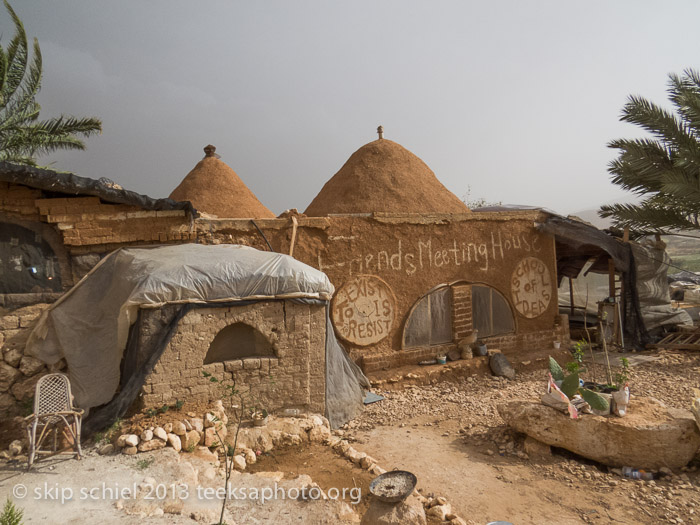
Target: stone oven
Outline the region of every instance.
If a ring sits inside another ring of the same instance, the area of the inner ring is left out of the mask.
[[[181,319],[152,373],[147,377],[142,389],[141,401],[145,407],[157,407],[183,400],[206,403],[222,397],[220,386],[209,381],[201,372],[207,372],[220,380],[235,380],[238,388],[249,399],[270,411],[288,408],[323,413],[325,406],[325,366],[326,310],[323,304],[303,303],[286,300],[268,300],[240,306],[194,308]],[[159,310],[145,310],[147,316],[159,317]]]

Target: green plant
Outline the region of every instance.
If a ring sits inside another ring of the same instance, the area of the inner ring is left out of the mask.
[[[23,517],[23,510],[16,507],[9,497],[8,497],[3,508],[2,514],[0,514],[0,525],[21,525]]]
[[[233,457],[235,454],[241,423],[245,409],[245,399],[243,395],[237,388],[235,375],[232,376],[231,383],[226,382],[215,377],[204,370],[202,373],[204,377],[209,379],[209,382],[218,384],[221,389],[223,399],[231,410],[237,405],[238,407],[238,416],[236,420],[234,440],[233,445],[226,444],[219,431],[219,426],[216,424],[220,418],[214,416],[215,423],[213,427],[219,443],[224,445],[224,465],[225,469],[224,490],[224,495],[219,520],[217,525],[224,525],[223,519],[229,490],[227,490],[233,469]]]
[[[584,350],[588,347],[588,343],[585,339],[581,339],[575,343],[572,353],[573,361],[567,363],[566,366],[567,370],[571,373],[582,373],[586,371],[585,367],[583,366]]]
[[[110,443],[114,438],[121,430],[121,418],[117,418],[110,426],[102,431],[95,433],[94,439],[96,444]]]
[[[549,370],[552,376],[555,381],[561,381],[560,389],[569,399],[573,398],[576,394],[580,394],[583,399],[595,410],[607,410],[609,405],[606,399],[599,394],[581,386],[581,384],[578,371],[571,373],[567,376],[555,359],[549,356]]]
[[[155,460],[154,456],[149,458],[139,459],[136,463],[136,468],[140,470],[145,470],[151,466],[154,462]]]
[[[616,389],[620,389],[628,382],[629,378],[629,360],[624,357],[620,358],[621,365],[621,369],[614,374],[614,385]]]
[[[599,215],[612,218],[613,225],[618,228],[628,227],[634,237],[652,233],[670,233],[700,229],[699,203],[700,159],[700,72],[687,68],[682,75],[669,74],[668,97],[673,107],[672,112],[638,96],[629,96],[620,120],[640,126],[647,136],[634,140],[621,139],[610,142],[608,146],[619,151],[619,157],[610,163],[608,170],[612,176],[613,183],[641,198],[639,204],[617,204],[602,206]]]
[[[101,121],[95,118],[78,118],[65,116],[39,121],[40,105],[35,101],[41,86],[42,72],[42,57],[38,41],[34,38],[33,47],[34,57],[30,65],[29,60],[30,54],[25,30],[21,21],[7,1],[4,4],[15,26],[15,34],[5,49],[0,45],[0,160],[19,164],[36,165],[36,156],[59,150],[82,150],[85,146],[78,136],[88,137],[95,133],[101,132]]]
[[[190,453],[194,452],[195,448],[196,450],[196,445],[193,443],[191,443],[191,444],[187,446],[185,450]]]
[[[182,400],[178,400],[180,399],[176,400],[175,407],[177,411],[181,410],[184,405],[185,402]]]

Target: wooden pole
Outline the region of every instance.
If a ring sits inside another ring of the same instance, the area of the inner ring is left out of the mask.
[[[572,319],[574,315],[574,297],[573,286],[573,282],[571,277],[568,277],[569,281],[570,301],[570,313]]]

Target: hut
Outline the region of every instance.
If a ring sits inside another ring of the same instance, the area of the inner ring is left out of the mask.
[[[214,146],[209,145],[204,148],[205,156],[188,174],[170,195],[170,199],[177,201],[189,201],[198,211],[221,218],[273,218],[275,214],[262,204],[231,167],[221,160]]]
[[[375,212],[430,214],[438,213],[461,214],[470,212],[467,206],[441,183],[430,168],[418,157],[398,143],[383,138],[383,129],[379,139],[366,144],[353,153],[347,161],[340,169],[324,186],[305,211],[306,216],[323,216],[335,214],[377,213]]]

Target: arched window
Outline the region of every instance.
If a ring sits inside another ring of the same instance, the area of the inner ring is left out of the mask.
[[[515,332],[515,323],[512,311],[506,299],[496,290],[486,285],[474,284],[472,287],[472,307],[473,325],[474,329],[478,330],[478,337],[481,338]]]
[[[0,294],[58,292],[62,289],[59,263],[58,258],[47,242],[36,232],[18,225],[9,223],[0,223]]]
[[[452,342],[452,308],[451,291],[448,285],[441,285],[418,300],[410,311],[404,327],[403,338],[403,348],[410,348],[448,343]]]
[[[224,328],[216,335],[209,348],[204,360],[204,364],[227,361],[249,357],[275,357],[274,349],[266,337],[256,329],[244,323],[235,323]]]

